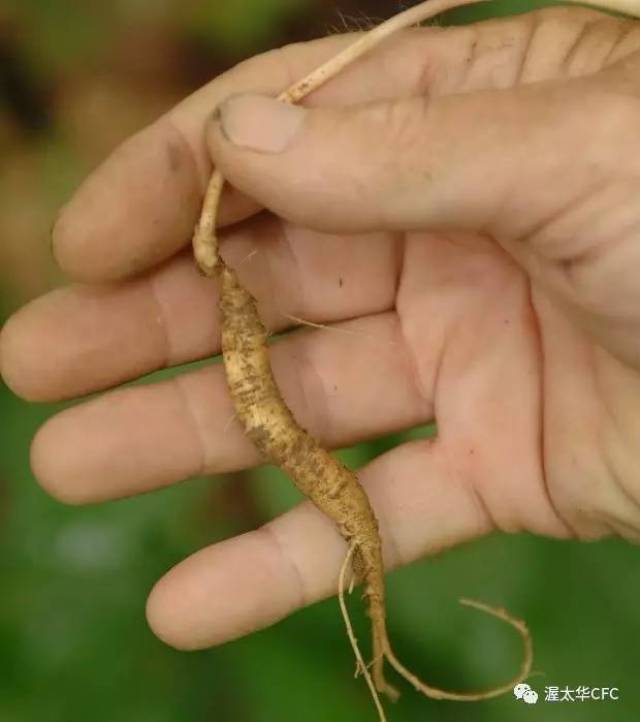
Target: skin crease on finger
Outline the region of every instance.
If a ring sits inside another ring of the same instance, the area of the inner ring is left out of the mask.
[[[588,32],[583,32],[581,28],[579,36],[577,37],[581,38],[575,49],[571,50],[570,62],[567,65],[567,71],[569,74],[585,72],[590,72],[595,69],[590,66],[591,58],[596,56],[599,57],[605,52],[595,54],[592,51],[598,35],[598,31],[593,28]],[[487,45],[476,47],[477,59],[472,66],[474,68],[481,68],[482,64],[486,62],[488,67],[497,58],[501,61],[495,64],[495,74],[503,73],[506,77],[507,73],[505,69],[509,64],[504,62],[504,57],[499,54],[505,52],[503,47],[495,47],[496,43],[493,44],[487,40]],[[627,38],[618,44],[614,42],[612,33],[607,30],[607,37],[612,39],[606,41],[610,44],[612,51],[612,58],[615,59],[625,52],[632,52],[633,33],[629,34]],[[524,66],[523,72],[528,81],[530,79],[535,79],[537,64],[532,62],[526,62]],[[475,71],[468,73],[466,82],[472,86],[477,83],[481,83],[481,79],[485,74],[479,70]],[[544,30],[537,29],[532,47],[535,47],[535,42],[542,42],[542,37],[544,37]],[[158,628],[162,628],[162,620],[161,613],[155,606],[155,614],[156,624]],[[144,263],[153,262],[155,251],[150,249],[149,255],[149,259],[144,261]],[[114,261],[107,271],[107,273],[111,273],[119,265]],[[176,629],[172,638],[175,640],[179,638],[180,634],[179,629]],[[202,624],[213,624],[209,617],[208,619],[203,619]],[[499,82],[507,84],[507,78],[499,78]],[[558,438],[562,438],[563,434],[562,430],[558,428]],[[267,623],[268,619],[261,618],[258,623]],[[602,20],[602,28],[607,23],[613,23],[609,20],[606,21]],[[562,329],[563,332],[567,332],[571,335],[571,330]],[[541,23],[538,27],[545,28],[545,23]],[[576,389],[574,393],[579,394],[581,389]],[[553,43],[545,47],[556,47]],[[613,25],[607,25],[607,28],[613,28]],[[522,32],[522,37],[526,37],[526,33]],[[545,54],[540,52],[539,55],[541,57]],[[541,65],[544,65],[544,61],[540,60]],[[491,56],[495,58],[491,62]],[[438,82],[443,83],[442,78]],[[614,381],[608,381],[610,385]],[[133,270],[130,265],[129,270]],[[577,362],[581,363],[580,358]],[[591,48],[590,52],[586,51]],[[455,419],[452,423],[456,423]]]

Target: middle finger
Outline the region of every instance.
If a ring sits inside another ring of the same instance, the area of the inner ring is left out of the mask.
[[[200,359],[220,352],[220,332],[217,305],[217,285],[200,276],[190,255],[185,253],[137,280],[104,286],[73,286],[55,291],[29,304],[7,323],[2,338],[3,375],[8,384],[20,395],[33,401],[55,401],[107,389],[157,370]],[[260,312],[270,331],[278,331],[292,325],[291,316],[315,322],[332,322],[388,310],[393,307],[400,259],[400,241],[390,234],[378,233],[346,237],[326,235],[287,225],[265,213],[233,230],[224,244],[224,253],[248,289],[257,298]]]

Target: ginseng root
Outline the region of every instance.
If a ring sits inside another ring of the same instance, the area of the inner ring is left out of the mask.
[[[481,700],[504,694],[529,675],[532,663],[532,644],[526,625],[503,610],[467,600],[462,603],[493,615],[515,628],[523,640],[524,652],[521,668],[514,679],[496,688],[477,692],[457,692],[441,690],[424,683],[399,662],[392,649],[386,630],[385,592],[382,547],[377,521],[367,496],[355,474],[325,450],[312,436],[299,426],[280,394],[271,370],[266,342],[268,334],[259,317],[255,300],[240,283],[235,272],[225,264],[219,253],[216,220],[224,180],[219,172],[214,171],[205,198],[202,214],[194,235],[194,255],[204,275],[219,279],[223,354],[228,384],[238,419],[265,459],[285,471],[304,495],[334,522],[349,546],[349,553],[339,583],[341,606],[347,620],[344,598],[345,569],[350,564],[355,576],[364,584],[364,593],[372,628],[372,651],[371,676],[362,663],[350,624],[346,627],[359,660],[359,668],[378,691],[394,699],[398,692],[386,681],[384,671],[385,660],[419,691],[432,698],[465,701]],[[428,19],[444,11],[486,0],[429,0],[399,14],[360,37],[356,42],[279,96],[281,102],[296,103],[395,32]],[[637,0],[605,0],[601,4],[638,15]],[[377,702],[380,719],[385,715]]]

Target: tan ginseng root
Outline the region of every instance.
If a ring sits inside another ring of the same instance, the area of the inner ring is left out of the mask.
[[[337,460],[297,423],[283,399],[273,378],[267,348],[267,332],[259,317],[255,300],[239,282],[236,274],[220,257],[216,232],[216,220],[224,179],[218,171],[214,171],[207,190],[201,217],[195,231],[193,242],[195,258],[203,274],[221,281],[220,302],[222,329],[222,347],[228,384],[238,418],[263,457],[286,472],[301,491],[323,513],[332,519],[349,545],[349,553],[340,576],[340,597],[350,639],[359,661],[358,669],[364,673],[375,697],[380,719],[384,720],[384,713],[377,699],[376,690],[395,698],[398,692],[386,682],[384,671],[385,659],[419,691],[432,698],[465,701],[482,700],[504,694],[529,675],[532,662],[531,640],[525,623],[511,617],[505,611],[467,600],[462,603],[488,613],[512,625],[523,638],[524,654],[520,671],[514,679],[496,688],[477,692],[456,692],[441,690],[424,683],[401,664],[392,650],[386,628],[384,572],[381,541],[377,521],[366,494],[354,473]],[[447,10],[486,0],[429,0],[395,16],[363,35],[353,44],[279,96],[281,102],[296,103],[396,32],[429,19]],[[370,676],[362,661],[343,601],[345,571],[350,562],[357,578],[363,582],[368,614],[371,620],[373,657]],[[603,0],[601,6],[638,16],[638,0]]]

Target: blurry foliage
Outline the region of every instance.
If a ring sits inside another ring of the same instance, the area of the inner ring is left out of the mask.
[[[208,44],[229,49],[233,51],[259,45],[271,36],[273,27],[277,26],[292,16],[293,12],[309,6],[307,0],[243,0],[240,10],[237,3],[225,2],[212,2],[204,3],[192,0],[193,9],[188,18],[188,26],[191,32],[199,36]]]
[[[144,602],[151,585],[168,568],[202,546],[253,527],[297,502],[298,494],[275,469],[194,481],[135,499],[85,508],[67,508],[46,497],[29,473],[28,446],[37,426],[57,408],[21,403],[0,384],[0,722],[326,722],[366,722],[375,716],[362,681],[353,681],[353,662],[334,599],[304,610],[272,628],[208,652],[186,654],[170,650],[150,634],[144,620]],[[390,16],[399,6],[382,0],[331,2],[296,0],[162,0],[120,0],[110,3],[75,0],[17,0],[0,8],[0,150],[0,312],[5,316],[19,304],[60,282],[49,255],[47,235],[56,210],[83,176],[119,142],[197,86],[238,59],[277,44],[324,33],[328,27],[341,25],[334,8],[355,15]],[[640,698],[635,677],[639,628],[637,601],[640,595],[635,549],[616,540],[594,544],[561,543],[523,535],[491,537],[390,575],[390,627],[401,656],[433,683],[451,687],[485,685],[505,677],[518,661],[518,642],[507,628],[455,605],[457,596],[472,596],[505,606],[529,621],[536,642],[538,672],[531,685],[620,686],[622,702],[545,705],[537,712],[508,697],[472,706],[427,701],[406,688],[401,701],[389,710],[393,722],[467,720],[517,722],[536,714],[550,722],[634,719],[640,714]],[[505,0],[495,5],[464,9],[452,15],[458,22],[533,7],[529,0]],[[360,467],[407,436],[385,438],[341,453],[348,463]],[[366,622],[355,594],[352,603],[360,638],[366,638]],[[408,435],[419,436],[433,431],[421,428]]]

